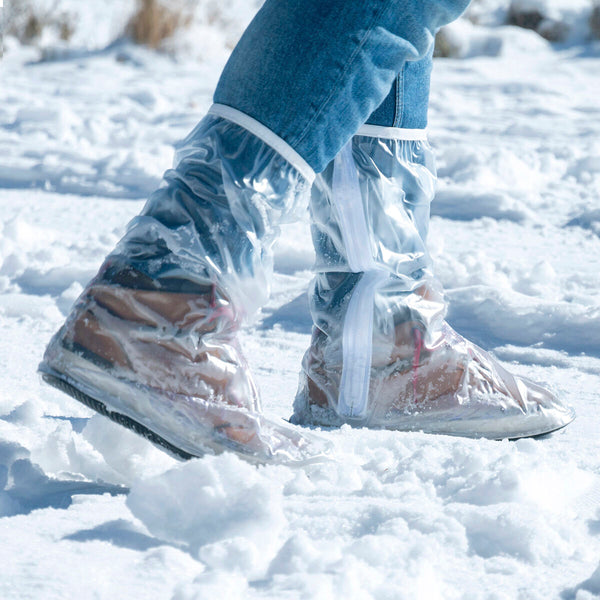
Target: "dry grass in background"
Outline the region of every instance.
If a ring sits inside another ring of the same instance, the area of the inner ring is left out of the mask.
[[[196,18],[203,18],[207,24],[235,30],[226,46],[233,47],[240,34],[230,21],[236,17],[225,9],[224,0],[138,0],[136,9],[123,33],[136,43],[155,48],[161,47],[163,41],[174,37],[178,31],[191,25],[194,18],[194,9],[201,7],[200,13],[196,13]],[[28,0],[5,0],[2,14],[0,34],[16,37],[22,44],[36,45],[48,29],[53,30],[50,39],[70,40],[77,27],[76,16],[60,10],[60,0],[45,4]],[[528,8],[524,2],[507,0],[506,23],[533,30],[551,42],[561,41],[567,38],[569,32],[567,25],[551,20],[536,8]],[[435,57],[457,57],[460,53],[460,48],[456,46],[454,38],[442,28],[436,39]],[[600,40],[600,0],[590,0],[589,37]],[[474,0],[465,17],[477,25],[480,10],[486,6],[482,0]],[[249,0],[259,8],[261,1]]]
[[[71,38],[75,30],[75,26],[70,15],[58,10],[58,0],[53,3],[49,8],[45,9],[36,6],[29,0],[9,0],[4,2],[3,15],[3,34],[14,36],[23,44],[33,44],[40,39],[45,29],[50,28],[55,30],[59,39],[67,41]]]
[[[589,26],[592,36],[596,39],[600,39],[600,2],[596,2],[592,10],[589,21]]]
[[[159,0],[138,0],[138,7],[128,24],[126,33],[137,43],[147,45],[152,48],[158,48],[162,41],[172,36],[179,29],[190,25],[193,17],[189,4],[181,2],[163,2]]]

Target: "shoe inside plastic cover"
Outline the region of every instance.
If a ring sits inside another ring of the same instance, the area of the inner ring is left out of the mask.
[[[436,180],[432,151],[427,141],[356,136],[316,180],[311,195],[312,234],[317,254],[316,275],[309,295],[314,326],[311,344],[305,355],[292,422],[335,427],[344,424],[497,439],[537,435],[563,427],[575,417],[572,410],[562,405],[552,393],[532,382],[508,373],[493,357],[456,333],[445,321],[446,305],[440,286],[434,276],[426,245],[430,209]]]
[[[307,430],[262,415],[259,396],[237,339],[238,328],[268,298],[272,259],[271,246],[277,236],[279,224],[294,217],[307,204],[307,183],[295,168],[256,136],[232,122],[209,114],[177,148],[174,168],[165,173],[163,185],[151,195],[141,214],[130,222],[127,232],[80,297],[62,329],[53,338],[39,367],[45,378],[110,417],[183,456],[196,456],[228,449],[257,462],[299,463],[320,459],[328,450],[327,442]]]

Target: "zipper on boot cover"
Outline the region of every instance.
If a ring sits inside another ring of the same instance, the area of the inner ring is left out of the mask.
[[[343,362],[338,401],[338,412],[341,416],[354,419],[364,419],[368,412],[368,400],[371,374],[374,300],[376,291],[388,278],[388,273],[379,267],[374,260],[371,252],[369,231],[365,216],[357,169],[352,153],[352,140],[335,157],[332,181],[332,200],[339,217],[339,225],[347,255],[348,266],[351,272],[363,274],[352,293],[344,320],[342,346]]]

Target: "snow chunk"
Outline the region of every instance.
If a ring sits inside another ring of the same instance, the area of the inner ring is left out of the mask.
[[[600,596],[600,563],[591,576],[580,584],[577,587],[575,591],[584,590],[594,595],[594,597]],[[578,593],[576,598],[580,598],[580,594]]]
[[[472,58],[478,56],[498,56],[502,48],[502,38],[489,29],[481,27],[476,27],[469,21],[461,19],[441,29],[436,38],[435,56],[439,57],[460,58]]]
[[[596,306],[588,306],[564,300],[555,301],[529,296],[508,290],[494,290],[485,286],[474,286],[449,291],[450,306],[449,321],[461,333],[471,339],[489,346],[490,342],[497,344],[512,344],[542,347],[579,353],[584,352],[594,355],[598,353],[598,341],[600,334],[600,309]]]
[[[75,302],[82,292],[83,291],[83,287],[79,282],[75,281],[68,288],[63,291],[57,300],[57,306],[63,315],[67,316]]]
[[[82,432],[83,437],[102,458],[102,462],[118,475],[116,481],[120,483],[129,483],[137,478],[155,476],[162,473],[176,464],[176,460],[154,446],[142,437],[98,414],[90,418]]]
[[[153,534],[163,539],[186,544],[194,554],[214,569],[223,569],[257,575],[264,571],[279,545],[280,537],[287,522],[282,510],[283,486],[274,476],[280,469],[259,469],[244,462],[231,453],[214,457],[207,457],[180,465],[159,476],[134,482],[127,503],[133,514],[141,520]]]
[[[72,504],[74,495],[109,493],[113,495],[126,492],[125,488],[100,482],[96,483],[79,479],[71,480],[62,480],[49,477],[38,464],[31,461],[29,451],[18,444],[0,441],[0,517],[29,513],[34,510],[50,507],[66,509]]]
[[[462,18],[441,29],[436,39],[435,56],[466,59],[485,56],[494,57],[502,55],[515,55],[524,52],[540,53],[547,52],[550,48],[549,43],[537,34],[531,31],[509,27],[493,27],[475,26],[469,21]]]
[[[242,575],[225,571],[209,571],[197,576],[192,583],[180,584],[177,588],[173,596],[172,600],[202,600],[210,598],[225,598],[228,600],[245,600],[248,596],[248,584],[246,579]]]
[[[600,209],[593,209],[588,211],[585,211],[580,215],[570,220],[566,225],[568,227],[580,227],[591,231],[600,237]]]
[[[533,213],[520,201],[505,193],[489,191],[490,192],[474,191],[468,187],[458,186],[450,186],[447,188],[439,191],[432,206],[432,215],[434,215],[456,220],[472,220],[485,217],[496,219],[505,219],[516,222],[521,222],[533,217]]]

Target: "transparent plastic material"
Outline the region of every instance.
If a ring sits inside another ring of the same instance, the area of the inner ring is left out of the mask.
[[[531,436],[555,430],[569,423],[575,414],[541,386],[507,372],[494,358],[456,333],[445,321],[446,306],[439,283],[435,279],[426,246],[430,208],[436,180],[432,151],[426,141],[375,138],[361,135],[354,138],[314,183],[311,200],[312,232],[317,253],[316,276],[311,289],[311,308],[314,324],[312,340],[304,359],[292,422],[334,426],[346,422],[354,425],[498,439]]]
[[[271,246],[278,232],[279,225],[307,203],[307,183],[297,170],[261,140],[238,125],[219,117],[207,116],[177,148],[175,167],[165,173],[164,185],[152,194],[141,214],[130,222],[127,232],[80,297],[62,329],[52,339],[39,370],[48,378],[75,389],[74,396],[83,395],[103,404],[107,412],[116,413],[118,422],[139,424],[183,452],[195,456],[229,449],[257,462],[302,462],[320,458],[327,449],[323,440],[284,422],[274,421],[262,415],[259,396],[237,339],[237,329],[268,297],[272,259]]]

